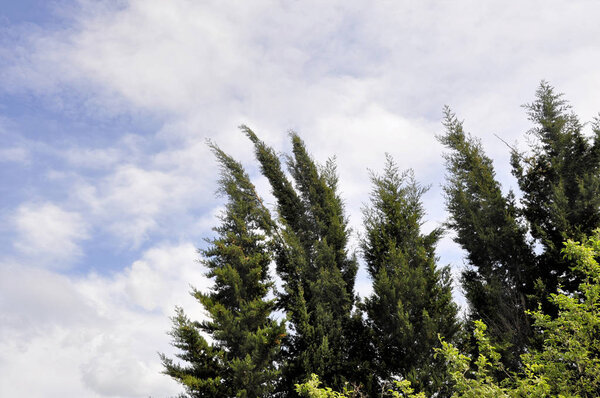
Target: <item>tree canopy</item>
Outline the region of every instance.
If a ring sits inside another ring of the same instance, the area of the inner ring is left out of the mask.
[[[440,268],[436,267],[435,247],[442,234],[442,230],[438,228],[426,234],[421,232],[424,214],[421,198],[427,189],[417,183],[411,170],[401,173],[388,155],[383,175],[372,174],[371,204],[364,209],[365,237],[362,242],[362,250],[367,270],[373,281],[373,294],[365,300],[364,307],[374,338],[376,353],[376,370],[380,380],[388,381],[394,378],[406,378],[422,389],[431,393],[443,391],[444,381],[440,363],[434,359],[433,348],[439,344],[438,334],[452,340],[458,329],[457,307],[452,298],[450,271],[448,267]]]
[[[568,241],[562,251],[565,260],[572,266],[572,270],[582,280],[575,295],[559,291],[548,298],[558,309],[557,316],[553,317],[540,310],[530,312],[534,320],[533,325],[543,338],[542,347],[520,356],[524,367],[518,372],[509,372],[501,362],[498,347],[491,342],[484,322],[475,320],[474,335],[478,349],[477,355],[465,354],[452,344],[442,340],[442,347],[436,350],[438,355],[445,359],[453,386],[452,398],[476,398],[561,397],[586,398],[597,397],[600,390],[600,306],[600,266],[596,259],[600,257],[600,230],[595,230],[593,235],[581,242]],[[314,375],[306,383],[295,386],[302,396],[314,398],[323,397],[343,398],[356,396],[352,390],[337,392],[320,386],[318,376]],[[390,397],[427,398],[425,393],[415,393],[408,380],[395,382],[395,387],[390,389]],[[509,377],[497,378],[498,373],[503,373]]]
[[[525,311],[536,309],[539,302],[548,314],[555,314],[557,307],[546,298],[560,286],[568,292],[575,292],[581,281],[560,254],[562,243],[569,239],[580,240],[600,225],[600,168],[598,119],[592,125],[592,137],[588,138],[583,134],[583,126],[572,112],[568,103],[547,82],[541,82],[533,102],[524,106],[533,126],[527,133],[531,150],[522,153],[511,147],[511,166],[520,191],[518,201],[512,191],[503,194],[492,164],[478,140],[464,132],[463,125],[447,107],[444,112],[446,133],[439,138],[448,150],[446,154],[447,180],[445,187],[447,208],[450,216],[447,226],[456,232],[455,239],[467,253],[468,267],[463,271],[461,281],[469,306],[471,320],[481,319],[488,325],[491,338],[502,346],[503,362],[516,370],[520,365],[519,357],[532,342],[531,320]]]
[[[321,164],[314,160],[301,136],[290,132],[291,153],[280,155],[246,126],[241,126],[276,202],[268,209],[241,164],[209,142],[220,167],[219,192],[227,201],[207,248],[199,251],[202,263],[214,284],[209,291],[192,291],[208,315],[203,321],[191,320],[177,307],[171,334],[174,346],[180,350],[173,359],[161,354],[165,373],[182,384],[188,397],[484,397],[551,396],[590,397],[600,391],[600,269],[597,262],[600,245],[600,119],[591,124],[591,138],[566,101],[546,81],[541,83],[533,102],[524,106],[533,126],[527,135],[532,147],[526,152],[509,147],[517,191],[503,190],[480,140],[464,131],[463,123],[447,106],[443,111],[445,132],[438,138],[445,147],[446,181],[443,188],[449,217],[442,226],[425,232],[423,197],[429,188],[415,180],[413,170],[401,171],[388,154],[382,173],[371,172],[371,194],[364,208],[357,254],[349,247],[352,239],[334,158]],[[450,267],[439,266],[435,250],[446,229],[467,254],[460,281],[468,305],[465,322],[459,322],[457,305],[453,301]],[[364,266],[372,282],[372,294],[361,299],[354,291],[359,264]]]
[[[280,373],[276,365],[281,345],[281,340],[285,335],[285,324],[271,319],[276,304],[274,299],[266,299],[272,288],[272,284],[268,269],[272,256],[272,243],[268,235],[273,227],[273,223],[242,166],[214,145],[210,145],[221,166],[220,193],[229,199],[221,218],[221,225],[215,229],[218,237],[209,241],[210,246],[201,252],[204,266],[208,269],[207,276],[213,278],[215,283],[211,292],[193,290],[193,294],[208,312],[209,319],[202,322],[192,322],[178,309],[172,332],[173,344],[183,352],[178,356],[186,365],[179,364],[162,355],[165,373],[182,383],[190,397],[269,397],[274,392]],[[212,344],[207,343],[206,335],[212,337]]]

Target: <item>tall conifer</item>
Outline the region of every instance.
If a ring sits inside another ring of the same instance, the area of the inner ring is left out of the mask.
[[[593,136],[591,141],[586,138],[583,132],[583,126],[561,94],[557,94],[548,83],[542,82],[537,90],[535,102],[525,105],[530,122],[534,122],[534,127],[528,132],[532,147],[529,153],[519,153],[513,150],[512,159],[513,172],[523,193],[523,212],[529,224],[531,234],[542,247],[544,252],[538,258],[536,272],[533,276],[544,290],[537,294],[543,297],[554,292],[559,284],[567,291],[573,292],[581,282],[570,270],[570,264],[561,256],[562,242],[569,239],[581,241],[600,225],[600,122],[597,118],[592,125]]]
[[[449,109],[445,107],[445,120],[446,134],[439,139],[451,151],[445,155],[448,173],[445,188],[446,202],[450,215],[448,226],[456,232],[455,240],[466,251],[468,267],[462,273],[461,282],[469,307],[469,314],[472,319],[482,319],[489,327],[490,334],[495,340],[504,344],[506,361],[515,366],[531,334],[531,329],[525,311],[528,307],[527,296],[532,290],[531,273],[534,261],[533,251],[526,238],[527,229],[518,220],[518,210],[512,193],[504,195],[496,178],[491,159],[486,156],[479,141],[465,133],[462,124]]]
[[[218,236],[209,241],[210,246],[201,252],[204,257],[203,264],[209,269],[207,276],[214,279],[215,285],[210,292],[193,291],[193,295],[200,301],[209,315],[209,319],[203,322],[193,322],[184,315],[182,309],[178,311],[171,334],[175,345],[182,352],[177,356],[184,364],[162,356],[165,373],[183,384],[189,397],[271,397],[280,374],[275,363],[279,355],[281,339],[285,336],[285,325],[270,318],[275,307],[275,300],[266,298],[272,286],[268,270],[272,257],[272,243],[268,237],[273,226],[269,213],[264,207],[242,166],[215,146],[210,144],[221,166],[220,192],[228,198],[225,211],[221,217],[222,224],[215,229]],[[213,343],[209,345],[202,334],[211,336]]]
[[[291,133],[292,155],[286,159],[292,182],[287,176],[276,153],[266,145],[248,128],[243,126],[243,130],[255,145],[256,155],[265,176],[270,182],[273,194],[277,200],[280,227],[276,261],[278,272],[283,282],[283,291],[280,296],[282,308],[288,315],[292,331],[284,343],[287,356],[283,370],[285,385],[291,390],[294,383],[302,382],[312,373],[318,374],[326,385],[339,388],[347,381],[352,381],[354,372],[349,354],[351,347],[350,339],[352,322],[352,311],[355,299],[354,284],[357,267],[356,258],[348,253],[347,247],[349,232],[342,202],[337,193],[337,176],[332,161],[320,168],[309,155],[302,140],[295,134]]]
[[[373,331],[377,360],[376,369],[380,380],[407,379],[420,389],[429,393],[443,393],[445,376],[441,362],[434,359],[434,347],[439,345],[438,335],[451,340],[458,329],[457,308],[452,299],[451,279],[449,267],[436,268],[435,247],[442,233],[440,228],[425,234],[421,232],[424,214],[421,198],[427,189],[419,185],[414,179],[412,171],[401,174],[389,155],[383,175],[371,175],[373,187],[370,206],[364,209],[365,236],[361,244],[368,272],[373,282],[373,293],[364,303],[369,325]]]
[[[455,240],[466,250],[469,268],[463,272],[462,282],[472,317],[483,319],[489,326],[490,335],[499,343],[504,343],[505,351],[513,365],[517,366],[518,356],[529,342],[531,334],[530,322],[523,310],[537,308],[538,300],[543,304],[545,312],[553,315],[557,309],[544,298],[561,286],[565,292],[574,292],[580,282],[560,253],[563,241],[570,239],[580,240],[600,225],[600,123],[598,119],[592,124],[592,140],[585,137],[582,124],[572,112],[568,103],[545,82],[541,82],[534,102],[524,106],[534,126],[529,133],[532,149],[524,154],[512,149],[511,164],[523,198],[518,204],[513,194],[503,195],[495,178],[491,160],[487,157],[478,141],[464,133],[462,125],[449,110],[445,110],[446,134],[440,139],[450,151],[446,156],[448,174],[445,188],[450,219],[448,225],[457,232]]]

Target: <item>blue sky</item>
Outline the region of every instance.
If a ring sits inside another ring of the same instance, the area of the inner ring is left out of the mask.
[[[246,123],[278,151],[288,151],[287,131],[293,129],[302,136],[318,162],[336,154],[342,192],[354,231],[361,231],[361,206],[368,201],[368,170],[380,170],[388,151],[402,168],[413,168],[419,181],[432,187],[423,199],[428,213],[425,229],[438,227],[446,218],[441,188],[444,174],[442,150],[434,135],[441,133],[442,106],[449,104],[473,134],[479,137],[493,160],[504,189],[515,188],[508,167],[508,150],[493,134],[526,150],[525,132],[531,127],[520,105],[531,101],[540,80],[545,79],[565,93],[584,123],[599,112],[600,4],[592,1],[532,1],[517,6],[501,1],[410,2],[318,1],[301,2],[266,0],[247,2],[165,0],[97,1],[4,1],[0,2],[0,356],[0,396],[166,397],[178,394],[179,386],[162,374],[156,351],[172,353],[167,334],[175,305],[182,305],[192,318],[201,318],[204,314],[188,293],[190,284],[202,289],[209,287],[195,253],[216,224],[221,200],[215,197],[215,164],[204,142],[208,137],[246,165],[258,188],[270,203],[266,181],[260,177],[248,143],[236,126]],[[451,264],[456,273],[462,268],[462,253],[447,236],[437,249],[443,264]],[[369,293],[369,281],[361,270],[357,288],[362,295]]]

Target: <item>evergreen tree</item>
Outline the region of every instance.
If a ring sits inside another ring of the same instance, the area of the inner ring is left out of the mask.
[[[275,306],[275,300],[266,298],[272,287],[268,271],[269,264],[272,260],[272,245],[269,236],[273,223],[242,166],[214,145],[210,145],[221,166],[220,192],[229,198],[226,208],[221,218],[222,224],[215,229],[218,235],[202,253],[204,257],[203,264],[209,269],[207,276],[214,279],[215,285],[209,293],[194,290],[193,294],[202,304],[209,315],[209,320],[202,322],[191,322],[180,308],[174,320],[174,327],[171,333],[174,346],[182,350],[178,357],[184,364],[179,363],[162,355],[165,373],[183,384],[189,397],[270,397],[280,375],[275,363],[279,355],[281,339],[285,336],[285,325],[270,318]],[[209,345],[201,333],[209,335],[214,341]]]
[[[582,239],[583,243],[568,241],[562,251],[565,261],[569,261],[573,266],[572,271],[580,276],[581,282],[575,294],[566,293],[560,290],[548,298],[557,308],[556,316],[551,316],[539,310],[530,312],[534,321],[534,327],[539,330],[542,341],[540,349],[534,349],[522,355],[523,366],[521,371],[512,374],[510,378],[499,380],[493,376],[503,371],[497,350],[487,337],[485,324],[477,320],[475,335],[479,348],[479,354],[476,359],[463,354],[450,344],[444,343],[441,352],[449,363],[450,372],[456,384],[454,388],[456,397],[597,397],[600,391],[600,310],[600,266],[596,260],[600,255],[600,231],[596,229],[591,237]]]
[[[600,121],[596,120],[592,127],[594,137],[590,143],[582,131],[583,126],[572,112],[568,103],[547,82],[542,82],[536,93],[536,99],[533,103],[525,105],[529,118],[536,126],[529,131],[532,147],[529,155],[513,151],[512,158],[513,172],[523,193],[523,212],[529,224],[531,234],[544,250],[538,259],[535,278],[541,282],[544,297],[553,292],[559,284],[567,291],[574,291],[581,281],[569,271],[569,264],[560,254],[563,242],[569,239],[581,240],[600,225]]]
[[[351,316],[355,300],[354,287],[357,264],[355,257],[349,254],[347,248],[349,232],[341,198],[337,195],[337,178],[334,163],[329,161],[324,167],[317,166],[308,153],[303,142],[296,134],[292,133],[292,156],[287,157],[288,170],[292,178],[293,184],[284,171],[278,156],[248,128],[243,126],[243,130],[255,145],[256,155],[263,173],[270,183],[277,202],[279,222],[276,256],[277,271],[283,282],[283,291],[279,295],[281,306],[288,316],[291,332],[285,343],[285,358],[283,384],[293,396],[292,385],[303,381],[312,373],[319,374],[327,385],[338,388],[348,381],[353,381],[356,370],[350,357],[352,347],[351,338],[356,319]]]
[[[531,269],[534,263],[533,251],[526,238],[527,229],[518,221],[518,211],[513,194],[503,195],[500,185],[496,180],[491,159],[486,156],[479,141],[465,133],[462,124],[446,106],[444,123],[447,133],[439,139],[451,151],[445,155],[448,173],[445,187],[446,203],[450,216],[447,226],[456,232],[455,240],[466,251],[468,268],[462,272],[461,281],[464,293],[469,305],[469,315],[472,320],[481,319],[489,326],[491,338],[504,345],[505,360],[514,367],[531,335],[531,329],[525,311],[528,307],[527,296],[532,290]]]
[[[361,244],[368,272],[373,280],[373,295],[365,300],[364,306],[375,341],[377,363],[376,368],[380,380],[406,379],[419,389],[431,393],[443,394],[445,376],[441,362],[434,359],[434,347],[439,345],[438,335],[451,340],[458,329],[456,305],[452,301],[451,277],[449,267],[438,269],[436,265],[435,247],[442,234],[442,229],[435,229],[426,235],[421,232],[424,214],[421,197],[428,189],[419,185],[414,179],[412,171],[400,174],[392,159],[388,155],[384,174],[380,176],[373,174],[371,178],[373,186],[370,206],[364,209],[365,236]]]
[[[538,301],[542,302],[544,311],[555,315],[557,307],[545,299],[560,286],[568,292],[575,292],[580,282],[560,254],[561,243],[568,239],[581,239],[600,224],[600,123],[597,119],[592,126],[594,136],[590,142],[582,132],[583,126],[572,112],[568,103],[547,82],[542,82],[537,90],[535,102],[524,105],[534,126],[529,132],[532,148],[528,153],[520,153],[513,149],[511,163],[523,197],[518,205],[513,194],[503,195],[495,178],[491,160],[486,157],[478,141],[464,133],[462,125],[449,110],[445,110],[446,134],[440,139],[451,151],[446,155],[448,176],[445,188],[450,219],[448,225],[456,231],[456,241],[465,249],[470,267],[463,273],[462,282],[473,319],[482,319],[489,327],[490,335],[495,342],[504,344],[504,359],[516,366],[520,354],[530,340],[531,330],[528,317],[523,314],[526,309],[535,309]]]
[[[583,243],[568,241],[562,252],[568,261],[573,261],[573,272],[578,274],[582,281],[574,295],[559,291],[548,298],[558,309],[556,316],[552,317],[539,310],[530,312],[533,318],[535,328],[539,330],[542,341],[540,348],[529,351],[521,357],[523,365],[519,371],[510,373],[510,377],[498,379],[498,374],[507,375],[506,370],[500,361],[501,357],[498,348],[489,338],[486,325],[481,321],[475,321],[474,336],[478,349],[477,355],[466,354],[451,344],[442,340],[442,348],[436,348],[437,353],[447,362],[449,375],[453,382],[452,398],[511,398],[534,397],[544,398],[557,397],[598,397],[600,390],[600,307],[600,266],[597,260],[600,256],[600,230],[595,230],[590,238],[582,239]],[[310,380],[295,387],[302,397],[319,398],[345,398],[356,397],[353,391],[333,391],[327,388],[321,388],[318,376],[312,375]],[[393,390],[388,391],[393,398],[427,398],[423,392],[415,394],[409,380],[396,381]]]

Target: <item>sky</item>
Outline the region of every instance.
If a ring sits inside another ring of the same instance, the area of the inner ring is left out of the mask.
[[[336,155],[341,190],[354,234],[350,250],[356,250],[361,227],[361,209],[369,200],[369,171],[381,170],[388,152],[402,169],[412,168],[418,181],[432,187],[423,198],[427,214],[424,230],[440,227],[447,218],[442,189],[444,178],[443,148],[434,137],[443,133],[442,106],[449,105],[473,135],[480,138],[505,190],[517,188],[508,166],[508,149],[497,137],[526,150],[526,131],[532,127],[521,105],[531,102],[543,78],[566,96],[583,123],[591,121],[600,111],[600,24],[600,2],[590,0],[509,2],[503,1],[293,1],[257,0],[253,2],[164,0],[0,0],[0,396],[167,397],[179,394],[182,388],[162,374],[158,352],[174,355],[168,334],[176,306],[181,306],[192,319],[202,319],[205,313],[189,293],[192,286],[201,290],[211,288],[197,252],[217,224],[224,199],[216,196],[217,165],[205,143],[208,138],[244,164],[268,204],[273,205],[267,182],[259,174],[250,143],[237,128],[247,124],[267,143],[282,153],[290,151],[289,130],[298,132],[318,163]],[[450,265],[456,275],[464,267],[463,254],[448,234],[437,247],[441,265]],[[356,288],[363,297],[369,293],[369,279],[361,269]],[[464,305],[457,285],[455,296]]]

